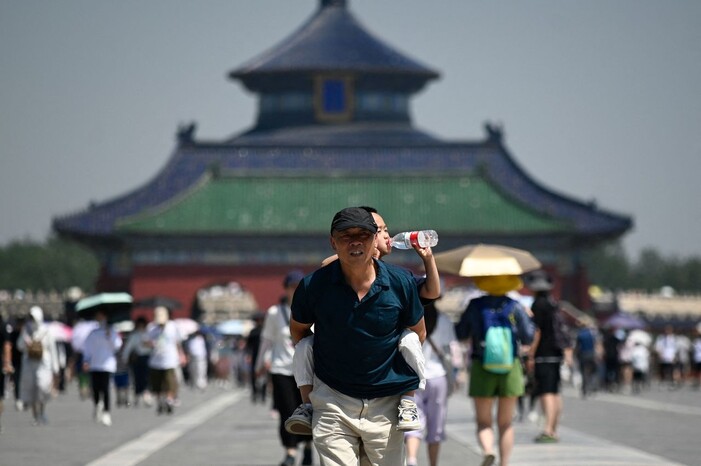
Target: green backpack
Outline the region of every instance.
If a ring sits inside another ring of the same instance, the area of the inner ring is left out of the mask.
[[[513,316],[512,303],[513,302],[509,301],[497,309],[489,307],[482,309],[483,334],[484,336],[482,365],[485,371],[497,374],[505,374],[510,372],[513,367],[514,361],[514,349],[516,346],[515,336],[513,332],[513,328],[515,317]]]

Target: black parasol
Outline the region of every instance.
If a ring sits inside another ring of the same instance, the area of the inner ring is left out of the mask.
[[[132,297],[129,293],[121,292],[113,292],[111,293],[101,293],[81,299],[76,305],[76,310],[79,317],[90,320],[94,319],[95,315],[98,310],[104,311],[107,315],[109,324],[126,320],[130,320],[130,316],[133,305],[133,301]]]

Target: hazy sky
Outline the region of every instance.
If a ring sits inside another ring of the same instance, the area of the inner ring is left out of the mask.
[[[442,74],[414,99],[412,111],[416,125],[447,140],[481,140],[485,120],[504,125],[506,143],[517,162],[536,180],[552,190],[634,218],[635,228],[623,241],[632,255],[650,245],[666,255],[701,257],[701,2],[696,0],[532,0],[349,0],[349,7],[359,21],[383,40]],[[19,238],[45,239],[54,216],[70,213],[137,188],[159,172],[175,147],[177,125],[197,121],[197,139],[221,140],[248,128],[255,119],[255,97],[225,76],[229,71],[285,38],[316,10],[319,0],[0,0],[0,231],[0,244]]]

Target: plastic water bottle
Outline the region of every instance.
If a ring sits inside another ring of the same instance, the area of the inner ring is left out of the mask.
[[[412,249],[413,245],[416,244],[423,248],[436,246],[438,242],[438,236],[435,230],[422,230],[420,231],[412,231],[399,233],[392,238],[391,242],[391,246],[398,249]]]

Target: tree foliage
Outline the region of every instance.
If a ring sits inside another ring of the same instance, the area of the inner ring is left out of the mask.
[[[586,254],[584,260],[592,283],[608,289],[636,289],[651,292],[657,291],[664,286],[670,286],[680,293],[696,293],[701,292],[701,258],[693,257],[682,259],[675,257],[664,257],[656,250],[652,248],[647,248],[641,251],[637,259],[631,261],[618,241],[600,247]]]
[[[584,260],[588,273],[590,281],[595,284],[608,288],[617,289],[627,289],[629,284],[630,268],[629,260],[622,246],[618,243],[612,243],[595,249],[584,256]]]
[[[28,240],[14,241],[0,248],[0,289],[49,290],[62,291],[72,286],[77,286],[87,292],[93,291],[99,271],[99,262],[91,251],[76,243],[52,237],[43,243]],[[654,292],[665,286],[670,286],[680,293],[701,293],[701,258],[693,257],[682,259],[675,257],[664,257],[653,248],[644,249],[634,261],[629,258],[620,242],[613,242],[599,247],[584,254],[583,258],[591,283],[609,289],[636,289]]]
[[[0,288],[5,289],[42,290],[47,291],[51,290],[62,291],[72,286],[77,286],[87,292],[93,291],[99,270],[98,260],[92,252],[75,243],[53,237],[41,244],[30,240],[14,241],[0,248]]]

